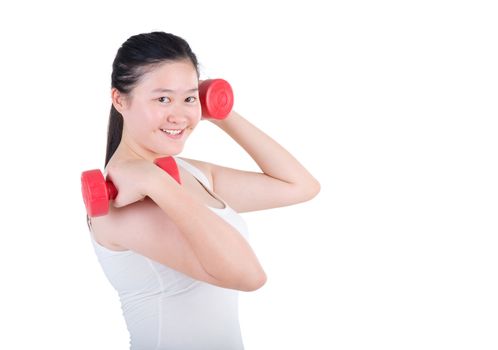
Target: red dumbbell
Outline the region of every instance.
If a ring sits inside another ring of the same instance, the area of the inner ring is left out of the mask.
[[[227,117],[233,106],[234,100],[232,88],[228,82],[222,79],[209,79],[203,81],[199,86],[199,94],[202,110],[202,115],[208,118],[223,119]]]
[[[82,173],[81,177],[82,193],[88,216],[93,217],[105,215],[109,212],[109,201],[115,199],[118,193],[116,188],[112,182],[104,179],[103,175],[99,169],[94,169]],[[181,184],[178,167],[173,157],[168,156],[156,159],[154,163],[167,172],[179,183]]]

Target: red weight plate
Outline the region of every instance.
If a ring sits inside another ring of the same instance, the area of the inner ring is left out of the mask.
[[[180,184],[182,184],[181,183],[178,166],[177,166],[176,162],[173,157],[170,156],[159,158],[153,162],[165,171],[172,177]]]
[[[222,119],[226,118],[232,109],[234,101],[233,91],[229,83],[222,79],[210,79],[202,82],[199,91],[201,102],[202,112],[204,116],[216,119]]]
[[[105,215],[109,209],[109,196],[105,180],[100,170],[96,169],[83,172],[81,176],[82,193],[87,212],[90,217]]]

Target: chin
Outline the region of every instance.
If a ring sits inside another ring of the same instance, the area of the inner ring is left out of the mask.
[[[165,149],[155,150],[154,153],[156,153],[161,157],[170,156],[174,156],[179,155],[183,150],[183,146],[181,149],[175,148],[170,149],[166,150]]]

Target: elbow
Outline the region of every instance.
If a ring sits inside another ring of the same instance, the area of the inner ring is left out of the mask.
[[[304,184],[300,186],[301,190],[300,189],[301,194],[300,197],[302,202],[311,200],[312,199],[317,196],[321,189],[321,186],[319,182],[315,179],[314,178],[311,182]]]
[[[239,290],[247,292],[255,291],[261,288],[266,283],[267,279],[267,277],[264,271],[261,271],[260,273],[254,274],[249,278],[246,277],[239,289]]]
[[[310,199],[311,199],[317,196],[321,189],[321,187],[320,183],[316,180],[315,179],[313,183],[310,187]]]

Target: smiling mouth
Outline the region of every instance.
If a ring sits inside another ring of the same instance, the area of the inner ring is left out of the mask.
[[[159,129],[169,135],[177,135],[182,134],[185,129]]]
[[[170,139],[173,139],[178,140],[183,138],[183,135],[186,129],[187,128],[181,129],[161,129],[163,128],[159,129]]]

